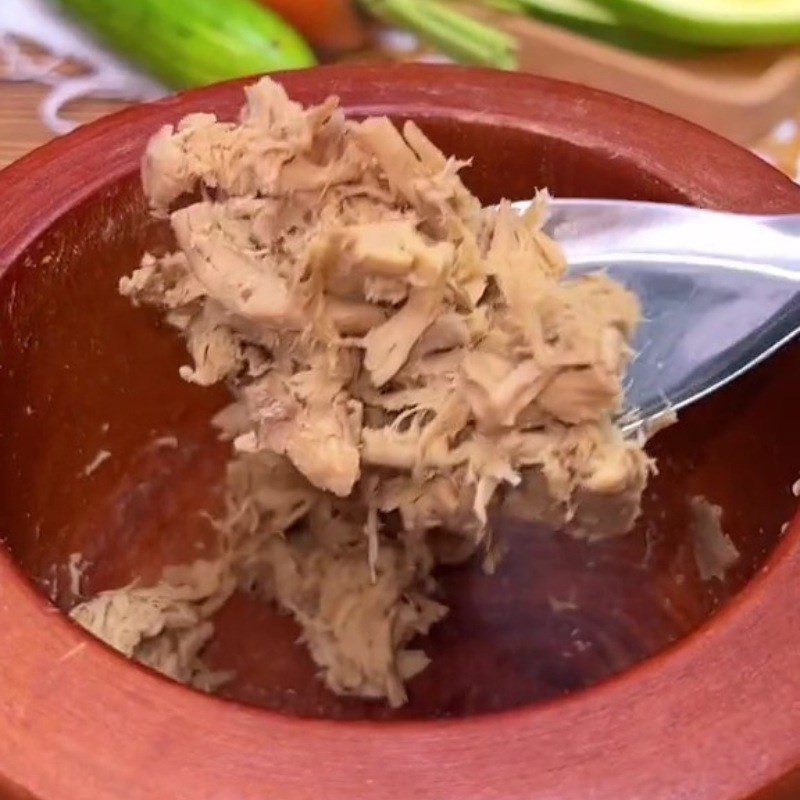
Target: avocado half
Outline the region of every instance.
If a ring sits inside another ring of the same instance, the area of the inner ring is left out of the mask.
[[[602,5],[617,16],[624,23],[650,31],[655,34],[688,42],[714,46],[746,46],[795,43],[800,41],[800,0],[603,0]]]
[[[695,43],[689,43],[660,35],[649,30],[637,29],[624,20],[619,14],[601,2],[594,0],[489,0],[489,4],[499,9],[520,12],[549,23],[557,25],[622,48],[650,55],[684,56],[698,53],[702,49]]]

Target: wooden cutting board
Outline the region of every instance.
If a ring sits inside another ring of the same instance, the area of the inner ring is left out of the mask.
[[[520,41],[520,68],[542,75],[573,81],[627,96],[682,116],[743,144],[751,144],[800,108],[800,47],[732,51],[689,58],[653,58],[629,52],[527,17],[497,11],[471,4],[457,4],[460,9],[509,32]]]

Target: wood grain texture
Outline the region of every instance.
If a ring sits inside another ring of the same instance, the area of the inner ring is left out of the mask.
[[[3,527],[18,560],[0,551],[0,796],[27,793],[41,800],[193,800],[200,798],[307,800],[541,800],[739,800],[781,780],[800,763],[800,651],[795,642],[800,623],[800,517],[744,590],[705,626],[645,663],[597,686],[562,699],[456,720],[382,722],[313,720],[200,695],[121,659],[64,619],[19,571],[22,562],[32,574],[71,540],[70,525],[37,534],[36,513],[90,521],[113,486],[114,472],[99,473],[92,493],[73,488],[75,470],[90,457],[106,415],[115,414],[109,431],[118,460],[131,453],[142,432],[169,421],[203,444],[186,392],[161,348],[170,337],[121,304],[112,281],[102,282],[96,256],[134,258],[146,234],[136,172],[143,145],[155,127],[202,108],[232,119],[242,101],[241,83],[231,83],[125,111],[51,144],[0,174],[0,341],[5,349],[0,372]],[[800,212],[800,188],[743,149],[674,117],[603,93],[522,75],[419,66],[404,68],[335,68],[281,76],[291,95],[306,103],[339,93],[349,113],[413,117],[450,152],[477,157],[468,180],[484,201],[530,196],[534,186],[549,185],[557,192],[678,201],[735,211]],[[696,464],[681,468],[686,480],[715,475],[713,486],[730,505],[747,498],[742,536],[757,535],[755,509],[786,514],[794,503],[775,470],[792,471],[798,446],[776,423],[797,404],[800,349],[792,348],[740,386],[726,413],[696,420],[696,441],[710,435],[721,448],[697,447]],[[153,542],[166,513],[180,516],[164,496],[127,503],[125,532],[144,528]],[[207,474],[205,458],[165,464],[171,475]],[[477,648],[450,663],[453,684],[474,664],[486,655]],[[497,674],[487,658],[479,677],[488,686]],[[34,400],[42,417],[26,420],[25,404]],[[152,372],[137,369],[138,359],[159,358]],[[101,542],[106,526],[96,525],[86,538]],[[761,418],[772,426],[768,441],[755,426]],[[124,329],[104,326],[124,313]],[[743,492],[741,475],[735,465],[751,470]],[[124,479],[124,465],[108,464]]]
[[[48,89],[36,84],[25,82],[12,82],[0,80],[0,169],[28,152],[53,138],[53,133],[45,126],[40,117],[38,107]],[[78,101],[69,108],[68,116],[81,123],[93,120],[101,116],[123,108],[124,104],[118,102],[88,99]]]
[[[800,47],[784,47],[730,50],[680,58],[646,56],[612,46],[528,17],[501,12],[476,4],[466,4],[462,9],[483,21],[506,30],[520,42],[520,68],[543,76],[572,80],[596,88],[614,92],[676,114],[743,144],[751,144],[769,132],[778,123],[797,110],[800,93]]]
[[[48,91],[47,87],[27,82],[14,83],[2,80],[2,65],[0,65],[0,169],[53,138],[53,134],[42,122],[39,112],[39,105]],[[777,167],[793,177],[798,173],[800,154],[800,124],[796,135],[792,140],[777,141],[769,135],[756,139],[748,139],[745,143],[770,156]],[[66,115],[80,123],[92,121],[102,116],[125,108],[127,104],[119,101],[94,99],[83,99],[70,104]],[[374,50],[370,50],[348,55],[347,60],[362,63],[378,62],[387,63],[387,54]],[[640,99],[656,105],[657,93],[640,86]],[[800,97],[787,106],[795,119],[800,123]],[[570,41],[576,39],[574,35],[556,31],[555,38],[566,37]],[[569,72],[557,66],[554,77],[565,77]],[[758,130],[764,130],[770,126],[762,121]],[[591,49],[597,46],[590,42],[587,46]],[[554,34],[547,28],[548,37]]]

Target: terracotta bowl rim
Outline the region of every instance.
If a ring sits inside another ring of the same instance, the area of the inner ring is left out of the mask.
[[[313,776],[324,768],[327,798],[431,796],[442,797],[496,797],[491,787],[505,786],[505,797],[557,796],[584,800],[587,787],[593,787],[597,798],[681,797],[689,784],[696,800],[741,797],[777,779],[800,762],[800,715],[791,713],[800,693],[800,653],[772,652],[775,639],[800,627],[800,512],[760,573],[705,625],[656,656],[589,689],[546,703],[461,719],[380,722],[301,719],[196,693],[124,660],[54,611],[4,549],[0,547],[0,622],[8,642],[0,651],[0,672],[22,683],[59,681],[61,701],[21,708],[0,689],[0,728],[16,735],[0,737],[0,779],[42,796],[112,798],[114,782],[135,780],[122,764],[109,767],[110,752],[101,732],[75,727],[69,700],[90,688],[96,703],[121,724],[135,717],[142,737],[133,746],[145,750],[170,720],[191,720],[198,729],[179,747],[172,742],[160,753],[160,766],[131,797],[180,796],[181,781],[198,773],[224,797],[221,787],[243,786],[241,797],[251,797],[252,785],[286,799],[312,797]],[[342,92],[345,106],[359,114],[392,106],[392,88],[418,94],[418,102],[397,102],[398,114],[492,118],[564,137],[564,130],[515,111],[511,100],[481,111],[480,90],[505,89],[568,109],[572,103],[634,116],[643,124],[668,129],[690,146],[683,168],[687,181],[697,169],[691,146],[713,153],[723,176],[742,169],[752,187],[771,190],[748,211],[800,211],[800,188],[752,154],[701,128],[641,104],[579,86],[531,76],[461,68],[419,65],[402,67],[330,67],[279,76],[293,94]],[[71,207],[134,171],[145,130],[207,105],[232,109],[240,104],[243,79],[182,94],[107,117],[47,145],[0,172],[0,279],[25,248]],[[63,159],[88,158],[101,141],[108,147],[93,160],[108,165],[71,194],[50,171]],[[716,719],[694,719],[674,688],[688,682],[720,695]],[[605,122],[592,136],[588,115],[576,123],[572,138],[590,148],[612,147],[618,134]],[[41,206],[28,227],[10,229],[5,212],[19,202],[32,208],[36,198]],[[702,175],[686,191],[696,202],[720,208],[727,204],[720,188],[703,191]],[[746,729],[756,712],[775,715],[768,742]],[[347,93],[370,83],[373,100],[347,103]],[[51,769],[36,764],[35,753],[48,747],[55,753]],[[746,766],[736,758],[735,742],[759,756]],[[629,144],[625,156],[647,162],[648,148]],[[98,764],[100,778],[88,793],[87,764]],[[425,83],[447,86],[447,103],[437,99]],[[732,681],[731,651],[747,680]],[[741,211],[748,199],[743,194],[730,200]],[[612,734],[605,724],[616,718]]]

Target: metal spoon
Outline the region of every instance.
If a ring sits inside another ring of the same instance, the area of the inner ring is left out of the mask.
[[[679,410],[733,380],[791,340],[800,330],[800,215],[750,216],[665,204],[609,200],[559,199],[552,201],[547,230],[564,247],[571,271],[576,274],[603,269],[634,291],[642,303],[644,318],[635,346],[637,354],[628,371],[627,410],[621,421],[629,429],[670,409]],[[515,203],[517,209],[527,208],[528,202]]]

